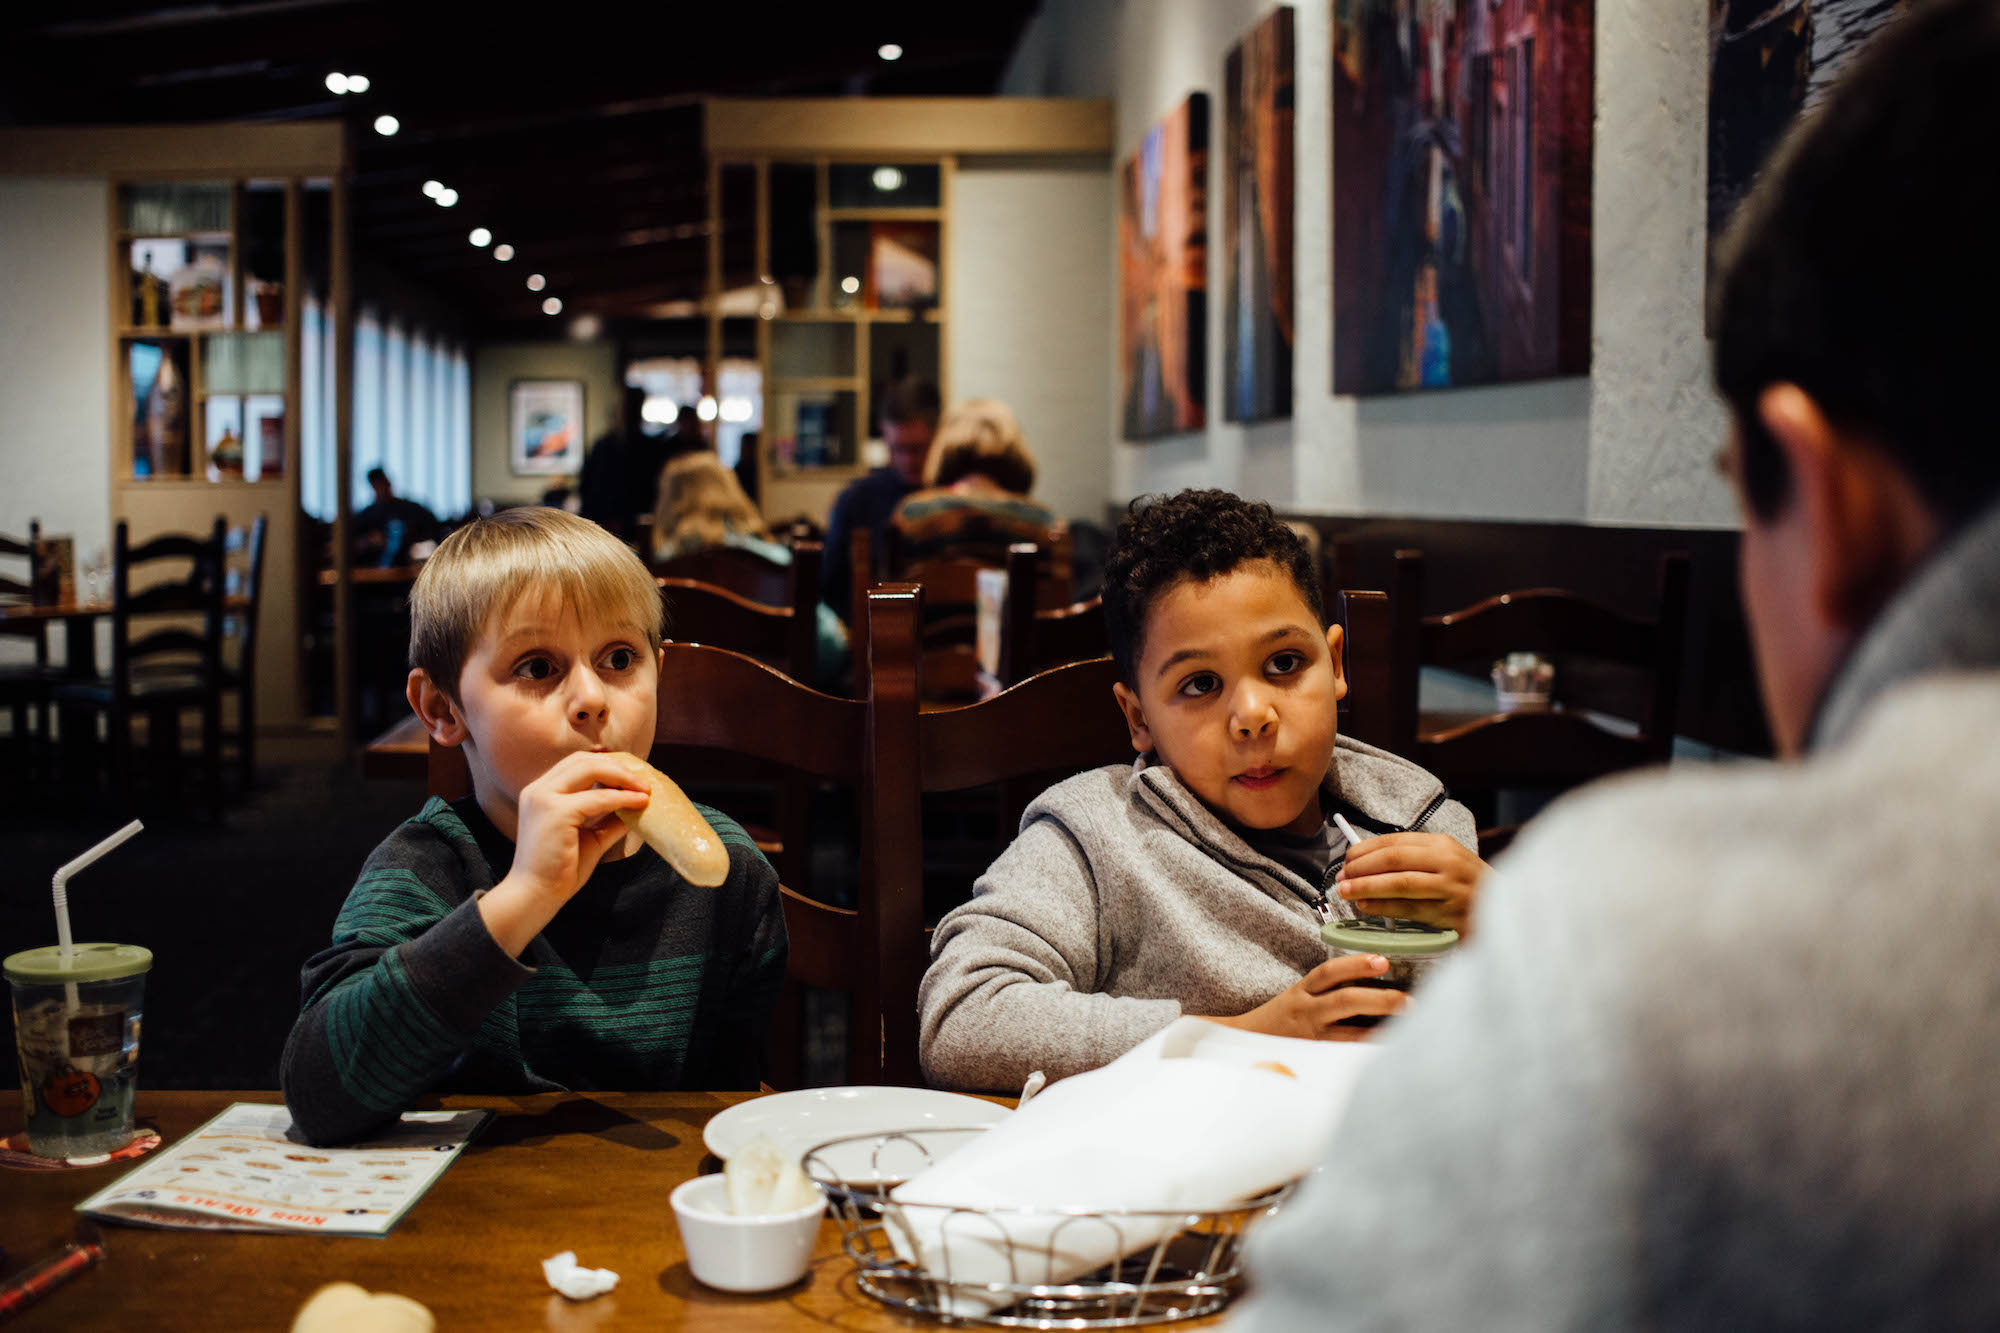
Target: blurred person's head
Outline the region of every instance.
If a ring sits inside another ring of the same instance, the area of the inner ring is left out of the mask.
[[[768,527],[732,471],[724,466],[717,454],[704,450],[675,457],[662,470],[652,529],[654,554],[679,553],[723,543],[729,535],[769,538]]]
[[[642,385],[627,383],[624,387],[620,403],[620,418],[618,424],[620,432],[627,437],[636,437],[645,432],[646,424],[643,414],[644,406],[650,396],[648,390]]]
[[[925,467],[937,426],[940,409],[940,398],[935,385],[927,381],[902,380],[893,384],[884,392],[879,410],[883,439],[889,450],[891,465],[911,487],[922,484]]]
[[[939,423],[926,464],[924,484],[930,487],[949,487],[968,477],[984,477],[1002,490],[1018,495],[1030,494],[1036,475],[1036,462],[1023,441],[1017,418],[1003,402],[981,397],[956,405]]]
[[[1714,376],[1732,421],[1723,461],[1741,499],[1745,526],[1740,576],[1769,719],[1781,751],[1803,748],[1822,696],[1860,633],[1937,542],[2000,497],[2000,450],[1992,445],[1990,368],[2000,356],[2000,335],[1981,313],[2000,299],[2000,249],[1983,241],[2000,209],[2000,176],[1987,167],[2000,153],[2000,7],[1987,0],[1942,0],[1920,5],[1882,31],[1775,154],[1725,239],[1714,321]],[[1968,238],[1944,256],[1917,234]]]
[[[393,487],[387,474],[380,466],[370,468],[365,477],[379,503],[394,498]]]

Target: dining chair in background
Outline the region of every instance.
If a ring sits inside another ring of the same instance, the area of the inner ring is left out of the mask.
[[[98,714],[106,719],[105,761],[114,793],[128,802],[132,795],[132,720],[137,713],[147,718],[149,748],[161,772],[179,764],[180,715],[190,708],[200,713],[202,767],[210,816],[219,820],[222,812],[221,715],[222,685],[221,657],[226,521],[218,516],[207,536],[167,534],[133,547],[126,520],[116,524],[112,559],[111,667],[107,676],[59,683],[53,691],[66,747],[95,734]]]
[[[11,743],[26,755],[47,736],[46,713],[49,694],[55,675],[49,661],[46,621],[0,621],[0,638],[20,641],[32,654],[32,660],[0,663],[0,706],[12,711]],[[0,597],[24,602],[33,601],[40,549],[40,524],[31,519],[26,539],[0,534]]]
[[[249,526],[227,530],[223,592],[226,600],[242,597],[242,605],[229,607],[225,613],[220,674],[222,692],[235,700],[233,723],[224,727],[223,745],[234,748],[242,790],[249,791],[255,783],[256,652],[261,613],[265,544],[268,524],[266,516],[260,513]]]
[[[801,572],[794,547],[794,563],[788,566],[745,548],[716,545],[650,564],[653,572],[658,577],[693,580],[727,589],[750,601],[771,605],[791,605]],[[809,571],[815,598],[818,593],[818,562]]]
[[[1537,588],[1503,592],[1446,615],[1424,615],[1424,554],[1402,549],[1395,555],[1386,747],[1435,772],[1455,795],[1517,789],[1556,792],[1619,770],[1666,762],[1672,754],[1686,625],[1690,557],[1670,551],[1659,558],[1657,603],[1645,617],[1615,610],[1563,589]],[[1515,651],[1537,652],[1556,666],[1550,708],[1427,721],[1419,711],[1419,682],[1424,667],[1470,670],[1483,678],[1493,662]],[[1482,853],[1490,855],[1511,838],[1512,828],[1482,831]]]

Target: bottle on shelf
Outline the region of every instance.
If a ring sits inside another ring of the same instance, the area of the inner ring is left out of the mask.
[[[162,359],[147,396],[146,415],[147,453],[152,477],[185,476],[189,469],[187,388],[174,356],[168,355]]]

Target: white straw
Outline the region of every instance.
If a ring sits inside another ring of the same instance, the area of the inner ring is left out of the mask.
[[[135,819],[82,854],[61,866],[54,874],[52,882],[52,895],[58,934],[59,958],[66,971],[73,958],[73,943],[67,898],[67,880],[143,830],[142,822]],[[68,1007],[73,1010],[78,1004],[75,982],[65,982],[65,997]]]
[[[1346,840],[1350,849],[1362,840],[1353,828],[1345,819],[1343,815],[1336,811],[1332,817],[1335,824]]]

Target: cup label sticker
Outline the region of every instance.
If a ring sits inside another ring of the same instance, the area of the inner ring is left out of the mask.
[[[125,1026],[125,1015],[122,1010],[98,1015],[79,1015],[71,1018],[68,1023],[69,1051],[72,1057],[116,1055],[121,1051]]]

